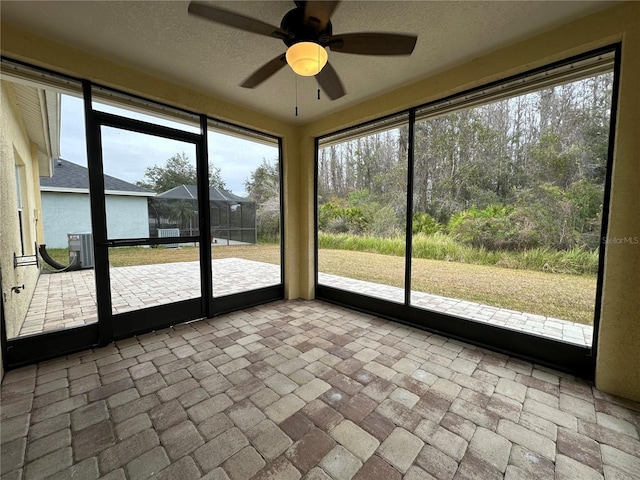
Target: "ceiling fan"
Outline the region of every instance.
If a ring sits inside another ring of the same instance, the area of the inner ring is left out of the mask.
[[[259,20],[202,2],[194,1],[189,4],[188,12],[208,20],[250,32],[282,40],[287,48],[286,53],[277,56],[258,69],[240,85],[246,88],[254,88],[276,73],[287,64],[299,75],[316,77],[319,85],[333,101],[345,95],[345,90],[336,72],[328,61],[327,48],[333,52],[367,55],[409,55],[413,52],[417,39],[417,35],[403,34],[364,32],[360,33],[334,34],[330,17],[340,2],[324,0],[302,0],[294,2],[297,6],[285,14],[279,28]]]

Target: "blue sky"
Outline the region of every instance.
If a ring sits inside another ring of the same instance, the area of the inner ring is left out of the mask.
[[[105,173],[132,183],[143,179],[146,167],[156,165],[163,166],[168,158],[183,151],[195,165],[195,146],[177,141],[104,127],[102,132],[104,169]],[[209,147],[209,163],[220,169],[222,178],[229,190],[238,195],[245,195],[244,183],[264,159],[274,164],[277,159],[277,148],[249,140],[242,139],[226,134],[210,131],[208,139]],[[83,110],[83,102],[81,98],[62,95],[60,148],[62,158],[84,166],[87,164]],[[123,110],[104,105],[100,105],[99,110],[122,114]],[[151,117],[129,111],[128,117],[149,121]],[[153,118],[156,123],[168,126],[176,126],[174,122]]]

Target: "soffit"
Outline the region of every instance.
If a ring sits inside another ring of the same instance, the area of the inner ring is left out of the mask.
[[[57,96],[49,97],[45,100],[45,93],[37,88],[23,84],[17,83],[11,83],[17,108],[22,118],[22,121],[28,137],[36,145],[40,174],[42,176],[50,176],[52,171],[51,166],[51,159],[54,153],[51,148],[51,138],[49,130],[49,122],[50,118],[49,109],[56,110],[57,100]]]

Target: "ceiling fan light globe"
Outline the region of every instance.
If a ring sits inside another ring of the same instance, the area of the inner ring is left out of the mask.
[[[314,42],[298,42],[288,48],[286,55],[287,62],[295,73],[302,76],[313,76],[318,74],[326,64],[328,60],[328,55],[324,47]]]

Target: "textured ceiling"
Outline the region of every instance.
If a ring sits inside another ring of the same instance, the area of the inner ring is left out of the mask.
[[[366,31],[418,33],[418,41],[412,57],[370,57],[329,52],[329,59],[343,81],[347,95],[332,102],[325,96],[317,100],[317,83],[313,77],[297,77],[286,67],[252,91],[237,86],[256,69],[286,49],[282,41],[244,32],[209,22],[187,14],[188,1],[69,1],[13,1],[1,0],[2,21],[128,66],[254,109],[292,123],[303,123],[393,89],[495,49],[544,31],[614,4],[606,1],[515,1],[509,2],[485,1],[342,1],[332,16],[333,34]],[[283,15],[295,5],[290,1],[226,1],[215,4],[278,26]],[[299,116],[295,118],[296,84]]]

